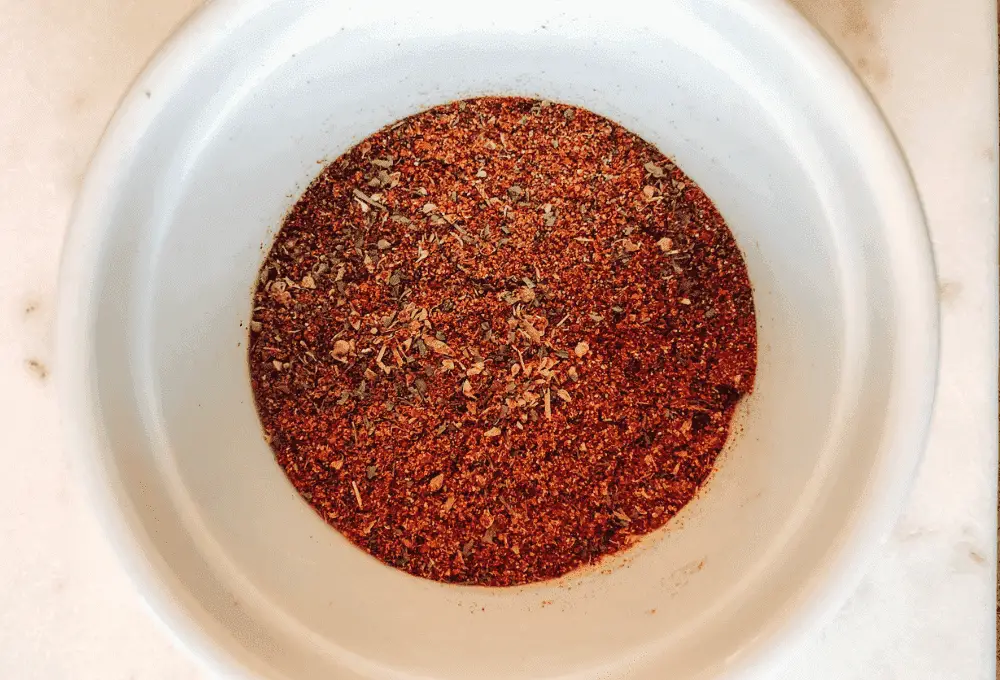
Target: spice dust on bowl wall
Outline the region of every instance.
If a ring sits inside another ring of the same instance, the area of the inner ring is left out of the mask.
[[[778,0],[638,3],[628,11],[602,3],[508,2],[501,14],[445,1],[366,3],[216,1],[196,15],[149,66],[117,113],[87,175],[65,249],[59,322],[62,392],[69,446],[80,451],[104,522],[150,606],[197,655],[219,671],[264,678],[448,678],[639,677],[722,678],[773,665],[845,598],[900,509],[923,444],[936,373],[936,310],[933,269],[920,208],[905,166],[879,114],[843,63],[799,16]]]

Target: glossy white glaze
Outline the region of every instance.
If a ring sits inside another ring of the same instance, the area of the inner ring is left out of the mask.
[[[862,20],[818,0],[802,3],[814,15],[860,70],[893,123],[914,168],[931,225],[941,279],[943,362],[940,393],[928,453],[906,514],[864,582],[842,612],[781,677],[846,679],[899,676],[919,680],[944,677],[992,679],[996,442],[996,186],[995,7],[987,0],[952,7],[930,0],[900,0],[886,9],[878,1],[842,4],[873,11]],[[0,335],[5,443],[0,452],[8,472],[0,482],[0,603],[0,676],[23,678],[194,678],[200,673],[147,615],[97,528],[59,441],[52,381],[60,367],[51,365],[51,320],[58,252],[69,207],[88,154],[122,90],[169,29],[194,3],[171,1],[148,5],[114,2],[99,10],[67,2],[7,6],[2,31],[12,65],[0,85],[7,106],[0,113],[1,168],[0,211],[5,227],[0,233]]]

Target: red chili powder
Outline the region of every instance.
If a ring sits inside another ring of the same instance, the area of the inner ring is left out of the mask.
[[[291,210],[262,268],[254,300],[249,361],[257,409],[276,459],[307,503],[353,543],[385,563],[419,576],[452,583],[507,586],[554,578],[626,547],[675,516],[708,477],[725,442],[736,403],[753,385],[757,360],[753,296],[742,256],[719,212],[702,191],[659,151],[624,128],[585,109],[519,98],[487,97],[443,105],[401,121],[371,136],[325,168]]]

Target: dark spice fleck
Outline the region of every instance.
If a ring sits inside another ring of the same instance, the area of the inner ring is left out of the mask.
[[[326,167],[288,215],[257,281],[249,353],[252,384],[265,435],[290,480],[315,510],[361,549],[415,575],[447,582],[506,586],[553,578],[627,547],[674,516],[711,474],[739,398],[752,389],[756,367],[756,335],[752,294],[743,259],[719,212],[701,190],[659,151],[619,126],[583,109],[517,98],[486,97],[437,107],[381,130]]]

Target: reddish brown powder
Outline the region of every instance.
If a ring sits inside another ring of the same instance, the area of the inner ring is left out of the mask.
[[[384,562],[419,576],[446,582],[506,586],[553,578],[629,546],[635,539],[661,526],[691,499],[710,473],[727,436],[735,404],[755,382],[756,342],[753,301],[744,261],[722,218],[706,195],[661,153],[615,123],[579,108],[515,98],[489,97],[445,105],[404,120],[372,136],[329,165],[291,210],[262,269],[255,296],[249,356],[253,388],[262,424],[278,462],[312,508],[358,546]]]

